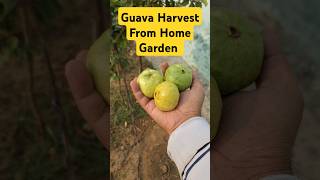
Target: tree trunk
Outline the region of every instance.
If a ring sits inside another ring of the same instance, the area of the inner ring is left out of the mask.
[[[139,73],[141,73],[143,68],[142,58],[143,57],[139,56]]]
[[[120,65],[118,64],[116,64],[116,71],[118,72],[116,72],[119,78],[118,80],[119,92],[121,99],[123,103],[127,103],[126,102],[123,97],[122,95],[123,95],[121,88],[122,88],[121,84],[121,80]]]

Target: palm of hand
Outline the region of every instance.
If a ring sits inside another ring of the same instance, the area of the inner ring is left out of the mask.
[[[250,92],[240,92],[223,98],[223,110],[221,124],[218,134],[214,142],[211,160],[211,167],[214,179],[257,179],[264,176],[272,174],[291,173],[290,163],[291,151],[300,122],[302,118],[303,106],[303,99],[296,79],[291,71],[286,58],[281,55],[277,47],[276,40],[272,33],[265,36],[266,57],[261,75],[257,81],[257,89]]]
[[[164,129],[168,129],[166,130],[170,133],[175,129],[183,122],[188,119],[197,116],[199,116],[201,112],[201,106],[203,101],[203,97],[199,97],[202,98],[199,100],[194,96],[190,90],[186,90],[180,94],[180,98],[179,103],[176,109],[172,111],[166,112],[161,111],[157,108],[156,108],[154,104],[154,100],[151,101],[152,105],[154,109],[152,110],[150,116]],[[199,96],[204,96],[205,95],[201,95]]]
[[[131,81],[130,85],[134,95],[137,101],[146,112],[150,115],[152,119],[156,121],[156,123],[170,134],[180,125],[185,121],[192,117],[200,116],[202,104],[204,99],[204,90],[202,85],[200,81],[195,73],[193,73],[193,79],[192,83],[191,88],[180,93],[180,98],[179,103],[175,110],[167,112],[164,112],[158,109],[155,105],[154,100],[150,99],[143,95],[138,86],[136,78]],[[162,70],[164,73],[169,64],[165,63],[161,65]]]

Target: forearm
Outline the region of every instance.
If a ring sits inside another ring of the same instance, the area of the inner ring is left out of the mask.
[[[195,117],[188,120],[179,126],[170,136],[167,149],[169,157],[174,161],[179,171],[181,178],[184,180],[202,179],[203,180],[210,179],[210,127],[208,123],[204,118],[200,117]],[[262,180],[298,180],[298,178],[294,176],[290,175],[272,175],[259,179]]]
[[[170,158],[174,161],[179,171],[180,175],[183,179],[204,179],[202,180],[210,179],[210,127],[208,123],[204,118],[200,117],[191,118],[179,126],[170,136],[168,144],[168,154]]]

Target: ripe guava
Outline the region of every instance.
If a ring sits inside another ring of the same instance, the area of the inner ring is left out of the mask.
[[[111,46],[110,47],[111,35],[110,30],[107,30],[100,36],[90,48],[88,52],[87,57],[86,65],[88,70],[92,76],[95,84],[95,87],[100,94],[104,97],[105,101],[109,102],[109,61]]]
[[[170,111],[174,109],[175,109],[178,104],[180,95],[179,92],[178,87],[173,83],[168,81],[164,81],[156,87],[154,94],[155,106],[162,111]]]
[[[213,40],[211,43],[213,47],[212,52],[213,73],[222,94],[229,94],[241,89],[249,85],[256,80],[261,70],[263,59],[263,40],[261,30],[259,30],[258,26],[246,18],[236,13],[224,9],[214,8],[212,12],[212,19],[211,28],[213,32]]]
[[[165,80],[173,83],[178,87],[179,91],[183,91],[191,86],[192,80],[192,70],[185,64],[174,64],[170,66],[169,66],[165,73]]]
[[[160,72],[149,68],[146,68],[138,77],[137,82],[139,85],[140,89],[144,95],[150,98],[153,98],[154,92],[157,86],[162,82],[163,82],[163,77]]]
[[[211,120],[210,125],[211,126],[210,129],[211,139],[215,139],[214,138],[216,135],[218,130],[219,124],[221,118],[222,104],[221,96],[219,90],[219,89],[214,78],[212,77],[210,78],[214,79],[212,81],[213,83],[211,87],[212,88],[213,96],[211,96],[211,100],[210,100],[212,104],[211,108],[212,107],[213,108],[212,115],[213,120]]]

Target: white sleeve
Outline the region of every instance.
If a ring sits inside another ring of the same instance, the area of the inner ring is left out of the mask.
[[[172,132],[169,138],[167,150],[169,156],[175,163],[179,171],[180,175],[183,180],[210,180],[210,127],[208,122],[204,118],[200,117],[193,117],[186,121],[182,124],[176,129]]]

